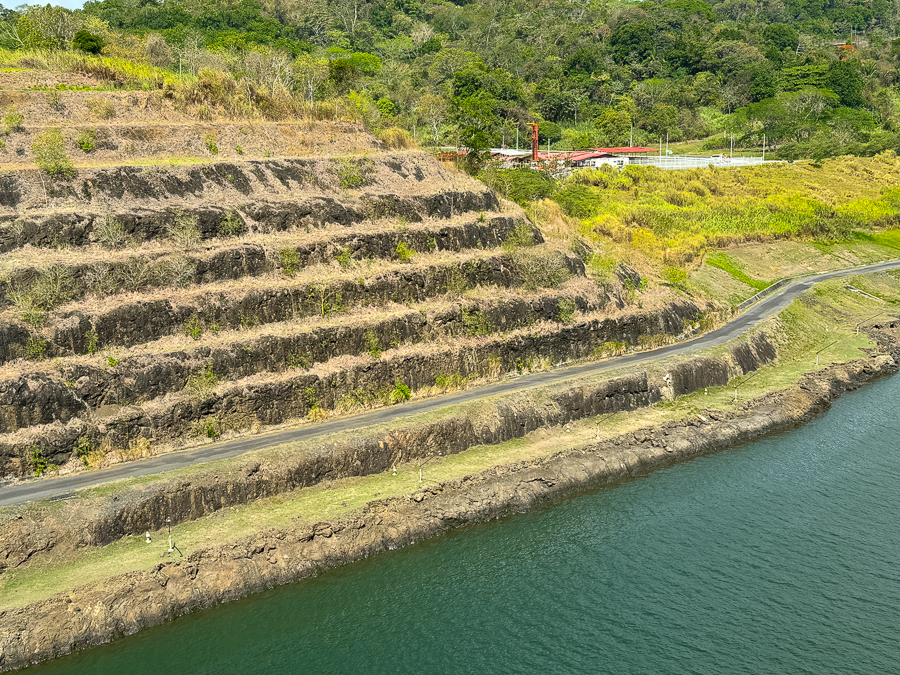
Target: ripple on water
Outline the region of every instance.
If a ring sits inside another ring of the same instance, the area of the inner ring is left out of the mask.
[[[358,563],[313,579],[189,617],[116,643],[35,668],[40,674],[145,675],[167,672],[225,675],[359,672],[372,673],[761,673],[900,673],[897,623],[900,616],[900,520],[896,518],[900,472],[900,424],[893,405],[900,394],[900,376],[878,382],[838,401],[826,417],[795,431],[731,451],[685,463],[620,486],[571,499],[552,508],[477,527]]]

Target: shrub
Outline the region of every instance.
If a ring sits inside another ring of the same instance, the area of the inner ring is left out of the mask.
[[[337,166],[339,181],[339,185],[341,189],[354,189],[366,186],[372,183],[374,179],[374,166],[371,160],[356,160],[352,158],[338,158],[334,160]]]
[[[36,477],[42,476],[48,467],[47,461],[39,447],[31,446],[28,455],[28,461]]]
[[[96,146],[96,131],[93,129],[87,129],[80,132],[76,138],[76,144],[83,152],[90,152],[94,150]]]
[[[561,298],[557,304],[557,321],[560,323],[567,324],[572,322],[577,308],[576,304],[572,299],[566,298]]]
[[[86,332],[84,336],[87,342],[87,350],[88,354],[92,355],[96,353],[98,349],[98,333],[93,329]]]
[[[296,249],[290,248],[284,248],[278,253],[282,268],[282,272],[287,276],[292,277],[298,272],[300,266],[299,255]]]
[[[86,30],[80,30],[75,33],[72,42],[72,48],[92,54],[99,54],[102,50],[104,46],[103,40],[98,36],[92,34]]]
[[[118,219],[108,211],[100,221],[95,220],[91,236],[93,240],[109,248],[120,248],[124,246],[129,242],[130,238],[124,227]]]
[[[464,308],[462,311],[462,321],[467,333],[472,336],[484,336],[489,335],[494,332],[495,328],[489,318],[481,311],[470,311]]]
[[[611,281],[618,263],[616,259],[598,254],[593,254],[588,258],[586,267],[587,273],[597,281],[606,282]]]
[[[509,253],[524,247],[532,246],[534,243],[534,235],[532,225],[526,221],[521,221],[514,229],[504,241],[502,245],[503,250]]]
[[[521,249],[511,254],[511,261],[525,288],[531,290],[539,288],[556,288],[570,278],[570,273],[566,264],[565,258],[561,253],[544,249],[540,250],[530,249]]]
[[[669,266],[663,272],[663,280],[667,283],[673,286],[683,287],[687,280],[688,276],[686,271],[682,268],[674,266]]]
[[[236,154],[243,155],[243,151],[244,153],[242,146],[239,145],[235,147]]]
[[[218,378],[210,365],[205,372],[193,374],[188,379],[185,388],[193,398],[201,400],[208,398],[212,391],[218,383]]]
[[[215,137],[211,134],[207,134],[204,138],[204,142],[210,154],[214,155],[218,154],[218,149]]]
[[[214,439],[221,435],[221,424],[218,418],[214,416],[210,416],[196,422],[192,425],[189,434],[194,437],[205,437]]]
[[[24,121],[24,117],[16,108],[9,108],[3,119],[3,123],[5,128],[5,133],[9,134],[15,131],[19,131],[22,127]]]
[[[393,388],[390,393],[389,402],[393,404],[410,400],[411,396],[411,389],[400,380],[396,380]]]
[[[74,450],[75,454],[82,462],[85,467],[90,466],[90,456],[96,452],[96,450],[93,445],[87,437],[81,436],[76,442]]]
[[[364,336],[366,345],[366,349],[367,351],[373,359],[377,359],[381,356],[382,352],[380,341],[373,331],[367,331]]]
[[[415,253],[412,249],[410,249],[406,243],[401,241],[397,244],[396,251],[397,255],[401,263],[406,263],[410,262]]]
[[[116,115],[116,111],[114,103],[108,99],[104,98],[89,98],[85,103],[90,113],[99,119],[113,119]]]
[[[72,163],[65,154],[63,138],[59,128],[50,128],[40,133],[32,143],[32,151],[35,156],[35,161],[39,168],[49,175],[69,179],[75,176],[76,171]]]
[[[304,370],[309,368],[312,364],[312,360],[308,354],[304,352],[297,351],[289,355],[287,359],[287,368]]]
[[[336,257],[336,259],[342,269],[348,269],[350,266],[352,258],[352,254],[348,248],[342,248]]]
[[[244,222],[236,212],[232,211],[222,220],[219,226],[220,233],[224,236],[237,236],[243,232],[244,228]]]
[[[186,335],[196,340],[200,339],[204,331],[204,325],[200,318],[195,314],[190,317],[184,324],[184,331]]]
[[[180,213],[173,217],[173,220],[167,225],[167,233],[170,239],[180,248],[184,249],[194,247],[202,241],[202,234],[198,226],[199,220],[196,216],[192,216],[185,213]]]
[[[396,127],[391,127],[382,131],[379,135],[380,139],[388,148],[398,150],[409,149],[415,147],[415,143],[412,137],[404,130]]]

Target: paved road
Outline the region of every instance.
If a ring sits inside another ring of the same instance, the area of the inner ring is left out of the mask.
[[[0,508],[37,499],[64,497],[79,489],[99,485],[109,481],[164,472],[210,461],[234,457],[250,451],[294,441],[305,440],[337,432],[356,429],[491,396],[559,383],[566,380],[660,359],[674,355],[689,353],[721,344],[737,337],[764,319],[782,310],[800,294],[816,283],[844,276],[900,268],[900,260],[807,276],[787,285],[720,328],[697,338],[651,351],[636,353],[604,361],[554,369],[464,391],[454,394],[381,409],[324,423],[212,444],[181,452],[170,453],[146,460],[125,463],[106,469],[61,477],[40,479],[0,488]]]

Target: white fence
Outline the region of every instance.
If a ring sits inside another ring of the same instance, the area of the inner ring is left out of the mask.
[[[706,156],[674,156],[644,156],[638,157],[630,156],[628,165],[648,165],[667,170],[680,170],[696,168],[706,168],[711,165],[717,167],[732,167],[758,165],[771,162],[765,161],[760,157],[731,157],[727,158]]]

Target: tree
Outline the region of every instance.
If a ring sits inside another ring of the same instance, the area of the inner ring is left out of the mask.
[[[863,106],[865,102],[862,96],[864,81],[853,63],[845,61],[835,61],[829,67],[825,77],[826,87],[837,95],[842,105],[853,108]]]
[[[304,96],[311,105],[314,102],[315,94],[318,87],[328,78],[329,72],[329,65],[327,61],[322,59],[318,59],[308,54],[301,54],[294,61],[293,67],[296,80],[299,84],[304,94]]]
[[[88,31],[82,29],[75,33],[72,42],[73,48],[82,51],[93,54],[99,54],[102,50],[104,46],[104,42],[100,37],[93,35]]]
[[[422,120],[430,127],[434,141],[436,147],[439,143],[439,129],[441,124],[446,120],[448,109],[447,101],[443,97],[430,94],[425,94],[418,100],[417,109]]]

